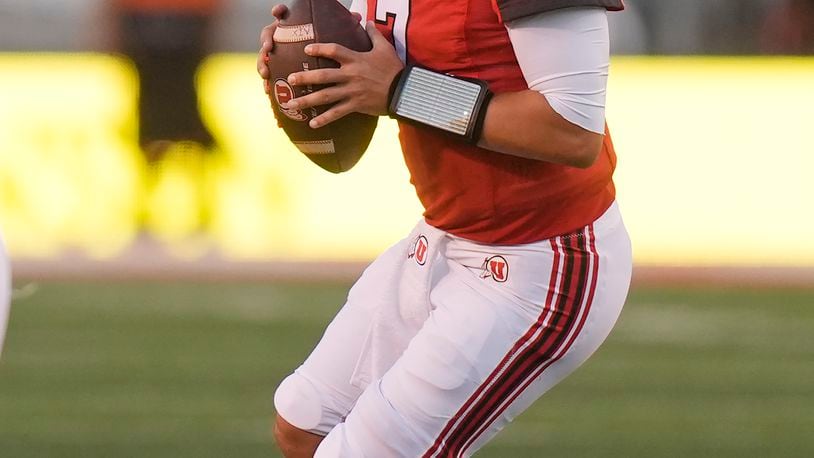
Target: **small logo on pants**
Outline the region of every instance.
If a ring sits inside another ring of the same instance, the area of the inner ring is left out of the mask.
[[[507,282],[509,271],[509,266],[507,261],[503,256],[497,255],[485,259],[482,268],[481,278],[491,278],[498,282]]]
[[[429,247],[427,238],[421,234],[413,243],[408,254],[408,259],[415,258],[416,262],[420,265],[425,265],[427,258],[428,247]]]

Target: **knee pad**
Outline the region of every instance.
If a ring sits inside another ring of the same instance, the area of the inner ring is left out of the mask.
[[[274,395],[274,403],[277,413],[290,424],[302,430],[321,435],[327,434],[334,425],[327,425],[323,418],[323,397],[315,385],[302,375],[294,373],[281,382]]]

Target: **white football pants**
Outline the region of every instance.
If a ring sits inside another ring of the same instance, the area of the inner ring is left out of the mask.
[[[274,397],[278,414],[296,427],[325,436],[315,456],[359,458],[470,456],[534,401],[581,365],[605,340],[619,316],[628,291],[631,274],[631,246],[616,203],[597,221],[572,233],[536,243],[514,246],[489,246],[458,238],[421,222],[407,239],[395,245],[371,264],[351,290],[347,301],[307,360],[280,385]]]

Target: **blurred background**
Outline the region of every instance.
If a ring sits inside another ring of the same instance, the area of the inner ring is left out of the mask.
[[[0,0],[0,228],[13,260],[15,290],[7,341],[0,367],[0,456],[276,456],[268,432],[272,390],[309,352],[365,264],[411,229],[421,212],[402,161],[394,124],[384,120],[360,165],[344,175],[328,175],[299,154],[276,127],[254,63],[260,29],[269,22],[270,2],[255,0]],[[627,12],[611,15],[613,54],[607,116],[620,157],[616,177],[619,199],[634,244],[635,270],[631,297],[613,336],[587,365],[533,407],[481,454],[494,457],[537,456],[814,456],[814,193],[814,151],[809,134],[814,118],[814,0],[627,0]]]

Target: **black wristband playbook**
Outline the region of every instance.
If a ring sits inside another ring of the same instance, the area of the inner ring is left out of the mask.
[[[408,66],[395,78],[390,90],[389,109],[390,116],[405,121],[439,129],[463,139],[472,144],[476,144],[481,136],[485,116],[492,94],[484,80],[462,78],[436,72],[418,66]]]

